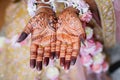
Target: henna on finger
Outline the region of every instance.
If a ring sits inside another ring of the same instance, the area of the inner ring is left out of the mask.
[[[76,52],[72,52],[71,61],[71,65],[75,65],[77,59],[78,53],[79,52],[74,51]]]
[[[44,51],[42,46],[39,46],[37,55],[36,68],[38,71],[42,70],[43,59],[43,55]]]
[[[67,70],[70,68],[71,60],[71,53],[67,53],[65,57],[65,60],[64,69]]]
[[[45,48],[44,46],[44,64],[46,67],[49,63],[50,55],[50,48],[51,50],[50,46],[46,46]]]
[[[77,57],[79,53],[80,48],[80,44],[79,39],[78,41],[73,43],[73,50],[71,60],[71,65],[74,65],[76,63]]]
[[[51,59],[54,59],[56,55],[56,50],[55,52],[56,48],[56,45],[55,41],[51,43],[51,56],[50,54]]]
[[[35,68],[36,64],[36,59],[33,59],[31,58],[36,56],[31,55],[30,63],[30,67],[33,68]]]
[[[30,66],[31,68],[35,68],[36,64],[37,53],[37,49],[39,47],[35,44],[32,44],[30,48]]]
[[[68,45],[67,47],[65,59],[65,63],[64,67],[67,71],[70,67],[71,61],[72,49],[72,45]]]
[[[74,65],[76,62],[77,57],[79,53],[80,43],[80,38],[81,40],[84,44],[84,41],[85,37],[84,39],[85,32],[83,26],[82,28],[82,23],[79,18],[79,12],[76,8],[70,7],[66,7],[68,8],[64,9],[58,17],[58,22],[56,26],[58,28],[56,33],[57,37],[57,40],[61,42],[63,44],[59,44],[61,45],[60,48],[60,64],[62,67],[63,65],[65,69],[69,69],[70,68],[70,64]],[[66,42],[67,44],[71,44],[71,46],[69,45],[66,46],[68,47],[61,46]],[[57,50],[56,51],[58,50],[59,52],[59,48],[56,42],[56,46]]]
[[[50,58],[49,60],[50,57],[44,57],[44,65],[47,66],[48,66],[49,62]],[[46,52],[45,54],[47,54]]]
[[[17,42],[21,42],[27,38],[28,34],[24,32],[22,32],[20,36],[17,41]]]
[[[19,37],[17,41],[17,42],[21,42],[26,39],[29,34],[31,33],[32,29],[30,22],[26,25],[26,27],[25,28]]]
[[[61,42],[60,41],[56,41],[56,58],[58,59],[60,56],[60,50],[61,46],[60,48]]]
[[[80,36],[80,40],[83,45],[86,46],[85,42],[86,36],[85,34],[81,34]]]
[[[22,32],[22,33],[18,40],[17,41],[17,42],[21,42],[22,41],[31,33],[31,40],[32,44],[30,50],[30,66],[31,68],[35,68],[35,66],[38,71],[42,70],[42,67],[44,63],[47,66],[49,63],[50,54],[52,53],[52,58],[54,58],[55,51],[56,47],[55,49],[55,42],[54,37],[57,37],[53,35],[57,35],[55,33],[55,27],[56,29],[55,25],[56,19],[55,13],[51,7],[50,5],[42,3],[38,3],[37,5],[36,3],[37,12],[36,10],[35,14],[30,20]],[[40,45],[42,46],[37,46]],[[40,47],[43,46],[45,47]],[[53,41],[54,43],[52,43]],[[50,46],[47,46],[48,45]]]
[[[64,67],[65,63],[65,57],[60,57],[60,66],[63,67]],[[66,53],[62,53],[60,54],[64,54]]]
[[[65,65],[65,60],[66,48],[67,47],[66,43],[62,43],[60,49],[60,65],[63,66]]]

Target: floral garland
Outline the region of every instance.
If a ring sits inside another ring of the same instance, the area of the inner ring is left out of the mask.
[[[33,17],[35,15],[36,9],[36,4],[35,6],[36,0],[28,0],[27,10],[28,10],[29,15]]]
[[[94,41],[93,36],[93,29],[91,29],[91,28],[87,26],[86,28],[85,26],[85,32],[86,30],[87,37],[85,42],[86,46],[82,45],[80,51],[80,55],[81,59],[80,59],[83,66],[85,66],[88,70],[93,72],[96,73],[106,72],[108,70],[109,66],[107,62],[105,60],[105,55],[103,53],[103,45],[98,41]]]
[[[81,21],[86,22],[88,23],[92,18],[92,14],[89,9],[89,5],[83,0],[56,0],[56,2],[63,2],[66,6],[67,7],[73,6],[75,8],[79,10],[79,14]]]
[[[83,66],[84,66],[88,69],[91,70],[96,73],[99,73],[107,71],[109,66],[107,62],[105,60],[105,55],[103,53],[103,45],[99,42],[97,40],[97,42],[93,40],[93,29],[92,29],[89,27],[85,27],[85,32],[86,30],[87,37],[85,42],[86,46],[82,45],[80,51],[80,55],[81,59],[80,60]],[[80,9],[80,17],[81,21],[87,22],[87,23],[91,20],[92,16],[91,12],[89,11],[89,7],[83,0],[79,0],[80,1],[82,2],[78,2],[75,0],[69,0],[65,2],[65,0],[55,0],[59,2],[61,1],[61,2],[63,1],[69,5],[67,6],[72,6],[78,9],[79,11]],[[11,39],[7,40],[9,39],[2,37],[0,37],[0,52],[2,52],[4,48],[4,44],[9,44],[14,48],[21,47],[23,45],[28,44],[28,42],[29,38],[23,42],[21,43],[15,43],[19,35],[17,35],[13,36]],[[48,67],[48,68],[46,72],[47,77],[53,80],[55,80],[59,75],[59,69],[58,71],[57,67],[52,66]],[[31,16],[34,16],[37,9],[35,3],[39,3],[35,1],[37,0],[28,0],[28,11]],[[49,0],[51,1],[46,3],[46,4],[50,3],[52,5],[54,2],[54,0]],[[52,72],[54,71],[55,73]],[[52,75],[47,75],[50,74]],[[72,1],[74,2],[71,2]],[[54,74],[51,74],[52,73]]]
[[[51,5],[51,9],[52,7],[55,12],[56,10],[55,3],[58,2],[60,3],[61,2],[67,5],[66,7],[72,6],[80,11],[79,15],[80,13],[80,16],[84,16],[80,18],[82,19],[81,20],[85,21],[86,19],[86,22],[89,22],[91,18],[92,18],[91,13],[89,9],[89,5],[87,3],[86,4],[84,0],[50,0],[47,2],[46,2],[43,0],[39,1],[33,0],[28,0],[28,4],[27,7],[28,5],[27,11],[28,9],[29,14],[31,17],[35,16],[35,12],[37,11],[36,3],[41,3],[50,4]]]

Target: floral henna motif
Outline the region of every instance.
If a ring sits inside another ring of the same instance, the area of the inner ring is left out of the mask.
[[[63,65],[65,69],[69,69],[70,68],[70,64],[74,65],[76,61],[77,57],[79,53],[80,45],[80,41],[83,41],[85,38],[85,32],[82,26],[82,24],[79,18],[79,14],[78,10],[72,7],[69,7],[64,10],[63,11],[59,16],[58,18],[58,22],[56,26],[57,28],[56,37],[57,35],[56,48],[56,56],[57,54],[59,58],[60,56],[60,64],[62,67]]]
[[[36,66],[37,70],[41,71],[39,70],[41,70],[43,65],[42,64],[46,65],[46,67],[49,63],[49,58],[51,57],[53,59],[55,55],[55,39],[56,41],[55,37],[56,39],[55,28],[55,17],[56,19],[54,11],[50,8],[47,8],[51,6],[45,7],[43,5],[45,4],[42,4],[42,5],[43,7],[38,10],[40,12],[36,12],[38,13],[31,19],[30,20],[28,24],[26,26],[18,40],[18,42],[19,42],[23,41],[31,32],[31,38],[32,40],[30,50],[30,66],[31,68],[35,68]]]
[[[70,68],[70,64],[74,65],[76,61],[77,57],[77,56],[79,53],[80,45],[80,41],[82,42],[85,38],[85,33],[80,20],[79,17],[79,11],[76,9],[72,7],[69,7],[64,10],[63,11],[58,17],[58,20],[56,20],[56,18],[55,14],[53,10],[47,7],[42,7],[42,8],[38,10],[40,12],[37,12],[35,16],[31,19],[30,20],[28,24],[26,26],[18,40],[18,42],[20,42],[24,40],[30,33],[32,34],[31,36],[32,44],[31,42],[30,53],[30,66],[31,68],[35,68],[36,67],[39,72],[42,68],[43,64],[47,66],[49,63],[49,58],[54,59],[55,55],[58,58],[60,58],[60,64],[62,67],[63,65],[65,69],[69,69]],[[43,4],[41,5],[43,6]]]

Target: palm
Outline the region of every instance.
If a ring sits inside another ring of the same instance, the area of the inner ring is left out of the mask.
[[[20,42],[24,40],[28,35],[29,34],[31,33],[31,40],[30,55],[30,66],[33,68],[35,68],[36,66],[37,70],[41,70],[42,69],[42,65],[43,63],[47,66],[49,62],[49,59],[50,57],[53,58],[55,53],[55,27],[54,29],[55,25],[54,26],[55,22],[55,15],[53,11],[51,10],[48,9],[50,8],[47,8],[42,10],[44,11],[37,14],[37,15],[32,18],[26,26],[23,32],[18,40],[18,42]],[[49,10],[46,10],[47,9]]]
[[[70,65],[70,63],[74,65],[76,61],[77,56],[79,52],[80,46],[80,38],[84,38],[85,36],[84,29],[82,27],[81,23],[77,14],[77,10],[71,7],[70,7],[66,9],[59,15],[58,20],[57,27],[58,29],[56,33],[57,33],[56,51],[57,55],[60,56],[60,62],[61,66],[63,66],[66,68],[64,69],[69,69]]]

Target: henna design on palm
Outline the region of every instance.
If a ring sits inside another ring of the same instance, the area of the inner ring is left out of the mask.
[[[49,58],[54,59],[55,55],[57,57],[55,58],[60,58],[60,64],[62,67],[63,65],[65,69],[69,69],[70,68],[70,64],[74,65],[76,61],[77,57],[79,53],[80,45],[81,43],[79,42],[83,42],[85,38],[85,33],[83,27],[82,29],[82,24],[80,20],[79,19],[79,14],[78,10],[72,7],[69,7],[64,10],[63,11],[58,17],[58,20],[56,20],[56,17],[54,12],[52,9],[45,7],[44,7],[40,9],[36,16],[33,17],[26,26],[18,40],[18,42],[22,42],[30,33],[32,34],[31,37],[32,43],[31,41],[30,52],[30,66],[31,68],[35,68],[35,66],[38,71],[42,70],[43,63],[44,64],[47,66],[49,63]],[[44,5],[43,3],[42,6]]]
[[[35,16],[31,19],[30,20],[28,24],[26,26],[22,33],[17,42],[22,42],[31,32],[31,39],[30,54],[30,66],[31,68],[35,68],[35,66],[38,71],[42,70],[42,65],[43,67],[42,63],[43,64],[47,66],[49,63],[49,58],[51,57],[53,59],[55,55],[54,56],[55,52],[55,41],[56,43],[55,39],[56,41],[55,37],[56,39],[55,28],[55,21],[56,23],[55,19],[56,19],[55,13],[52,9],[45,7],[44,7],[40,9],[39,10]],[[40,4],[43,6],[45,5],[46,7],[46,4]]]
[[[60,64],[62,67],[63,65],[65,69],[69,69],[70,68],[70,64],[74,65],[76,61],[77,57],[79,53],[81,41],[83,42],[85,38],[85,33],[83,27],[82,29],[82,24],[79,18],[79,14],[78,10],[72,7],[69,7],[64,10],[63,11],[59,16],[58,18],[58,22],[56,26],[57,28],[56,35],[57,39],[56,44],[56,54],[59,59],[60,56]]]

